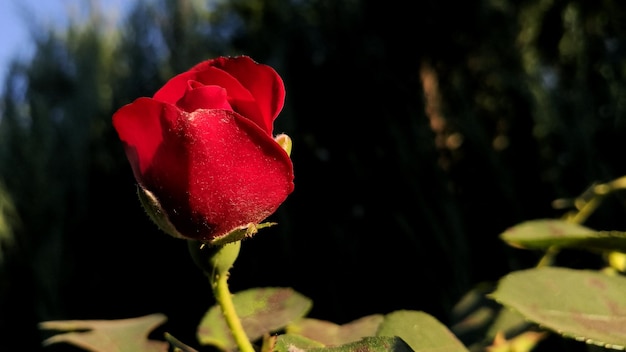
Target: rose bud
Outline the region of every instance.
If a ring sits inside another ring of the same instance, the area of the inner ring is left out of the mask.
[[[150,98],[141,97],[119,109],[113,116],[113,125],[122,141],[139,189],[140,198],[148,213],[160,228],[173,236],[213,244],[221,244],[236,241],[255,233],[257,229],[268,225],[260,223],[275,212],[293,190],[293,166],[290,158],[291,140],[285,135],[273,137],[273,123],[283,106],[285,95],[283,81],[273,68],[257,63],[247,56],[217,58],[203,62],[172,78]]]

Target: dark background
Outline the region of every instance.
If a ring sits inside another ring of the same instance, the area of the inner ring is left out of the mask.
[[[285,81],[288,98],[274,129],[292,136],[296,190],[270,219],[279,223],[245,242],[230,281],[233,292],[259,286],[289,286],[315,301],[310,316],[342,324],[366,315],[406,309],[424,310],[450,325],[452,307],[463,294],[480,282],[493,282],[509,271],[533,266],[540,255],[506,247],[497,236],[508,227],[527,219],[560,217],[565,210],[552,208],[553,200],[574,198],[595,182],[605,182],[626,174],[624,150],[626,127],[626,2],[543,0],[408,1],[238,0],[203,6],[201,1],[140,1],[119,28],[109,28],[95,7],[90,17],[58,30],[31,25],[36,51],[31,61],[14,61],[4,87],[0,120],[0,214],[2,246],[0,273],[0,344],[2,350],[36,351],[45,335],[36,329],[38,321],[64,319],[119,319],[160,312],[168,316],[166,331],[195,347],[195,326],[213,301],[206,279],[190,260],[184,241],[166,236],[151,223],[138,202],[131,170],[110,121],[114,111],[140,96],[151,96],[165,81],[202,60],[221,55],[246,54],[275,68]],[[625,225],[623,198],[611,196],[586,224],[597,229],[621,230]]]

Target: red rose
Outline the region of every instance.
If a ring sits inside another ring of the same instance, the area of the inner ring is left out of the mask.
[[[271,67],[257,63],[247,56],[218,58],[200,63],[186,72],[171,78],[152,98],[142,97],[120,108],[113,116],[113,124],[123,144],[139,188],[140,197],[151,216],[160,227],[173,236],[213,243],[234,241],[252,233],[260,223],[273,213],[293,190],[293,167],[288,153],[283,146],[286,136],[273,137],[273,123],[284,104],[285,91],[281,78]]]

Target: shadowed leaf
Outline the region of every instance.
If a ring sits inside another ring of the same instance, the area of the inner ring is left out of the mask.
[[[501,334],[508,338],[519,334],[526,330],[531,324],[520,314],[516,311],[504,308],[499,310],[495,319],[486,333],[486,337],[492,339]]]
[[[420,311],[400,310],[386,315],[377,333],[378,336],[397,336],[403,339],[415,352],[467,352],[468,350],[448,328],[429,314]]]
[[[320,348],[324,347],[324,344],[307,338],[303,336],[297,335],[288,334],[278,335],[273,351],[276,352],[293,352],[298,350],[302,350],[306,351],[311,349]]]
[[[504,231],[499,237],[513,247],[525,249],[546,249],[552,246],[559,246],[564,247],[571,246],[582,245],[581,241],[589,240],[597,236],[597,232],[591,229],[581,225],[556,219],[537,219],[523,222],[513,226]]]
[[[409,345],[399,337],[367,337],[358,341],[334,347],[319,347],[321,348],[310,347],[311,343],[298,337],[293,336],[289,338],[279,338],[275,347],[275,352],[410,352],[412,351]]]
[[[510,344],[516,347],[529,340],[525,337],[518,340],[517,336],[527,331],[533,324],[520,314],[499,304],[487,296],[491,292],[495,289],[495,284],[487,283],[481,283],[466,293],[452,309],[452,317],[454,324],[449,328],[459,339],[466,344],[471,351],[484,351],[487,346],[493,346],[496,339],[515,340]],[[502,344],[498,344],[496,348],[501,348]]]
[[[517,311],[533,322],[567,337],[611,348],[623,349],[626,344],[626,278],[619,276],[610,276],[603,273],[589,270],[578,270],[554,267],[535,268],[511,273],[501,279],[495,292],[490,295],[498,302]]]
[[[508,229],[501,234],[500,238],[513,247],[525,249],[531,249],[544,250],[553,246],[574,248],[595,251],[619,250],[626,251],[626,232],[614,231],[596,231],[581,225],[560,220],[552,219],[540,219],[523,222]]]
[[[312,352],[383,352],[387,351],[392,352],[410,352],[412,351],[409,345],[399,337],[392,337],[380,336],[378,337],[366,337],[359,341],[335,347],[328,347],[308,350]]]
[[[312,306],[311,300],[289,288],[255,288],[233,294],[233,303],[246,333],[250,340],[254,341],[266,334],[284,327],[288,324],[305,316]],[[204,345],[213,345],[224,350],[232,350],[237,347],[222,315],[221,309],[217,305],[210,308],[203,318],[198,328],[197,333],[199,342]]]
[[[287,326],[287,333],[300,335],[319,342],[327,346],[336,346],[358,341],[362,338],[375,335],[380,324],[384,319],[383,315],[370,315],[353,321],[344,325],[340,325],[327,321],[308,318],[296,322]]]
[[[43,345],[47,346],[58,343],[66,343],[94,352],[159,352],[168,351],[168,344],[163,341],[149,340],[148,336],[152,330],[164,323],[168,319],[162,314],[152,314],[146,316],[135,318],[116,320],[73,320],[40,322],[39,327],[43,330],[55,330],[65,332],[44,340]]]

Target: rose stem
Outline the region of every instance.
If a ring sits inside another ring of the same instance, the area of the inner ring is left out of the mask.
[[[203,271],[209,280],[214,297],[220,309],[230,331],[236,343],[239,348],[239,352],[255,352],[255,350],[246,334],[242,324],[237,314],[227,282],[233,264],[238,257],[241,244],[241,240],[221,245],[217,245],[211,246],[198,241],[190,240],[188,246],[192,259]]]
[[[255,352],[253,347],[244,330],[240,320],[236,312],[232,299],[232,295],[229,290],[227,281],[228,279],[228,274],[226,273],[222,275],[216,273],[215,276],[212,280],[212,286],[215,298],[221,308],[223,315],[230,330],[240,351],[241,352]]]

